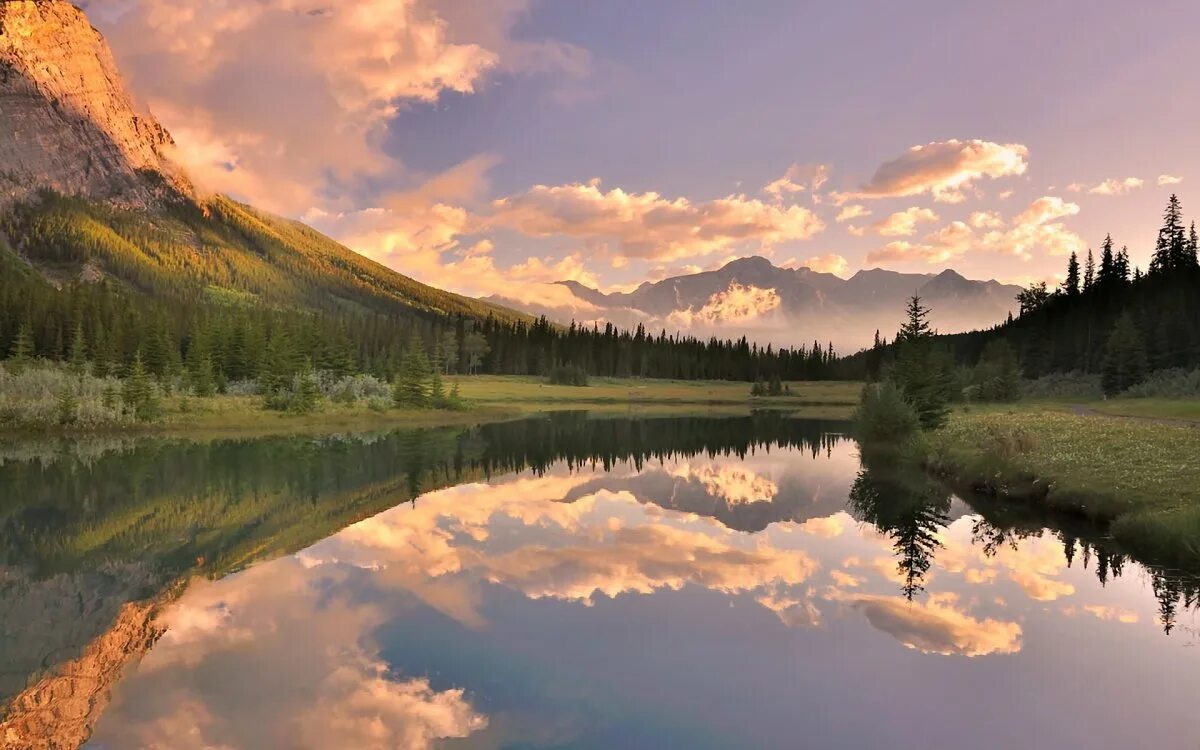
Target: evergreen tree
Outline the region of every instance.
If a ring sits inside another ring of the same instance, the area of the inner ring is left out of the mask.
[[[1149,270],[1152,275],[1182,268],[1187,264],[1187,239],[1183,222],[1181,203],[1176,195],[1171,194],[1163,218],[1163,224],[1159,231]]]
[[[1115,281],[1122,283],[1129,281],[1130,275],[1130,265],[1127,247],[1123,247],[1116,257],[1114,263],[1114,275]]]
[[[426,384],[430,374],[430,365],[421,339],[414,334],[405,351],[400,364],[400,369],[393,387],[393,402],[400,408],[420,409],[429,407],[430,396]]]
[[[34,358],[34,345],[31,328],[27,321],[21,325],[8,357],[7,366],[10,372],[18,375]]]
[[[288,407],[288,411],[299,414],[306,414],[315,411],[319,408],[322,398],[319,384],[311,361],[306,360],[299,371],[295,376],[293,391]]]
[[[1064,292],[1069,296],[1077,296],[1080,291],[1080,270],[1077,256],[1075,252],[1071,252],[1069,259],[1066,277],[1063,288]]]
[[[125,409],[139,421],[150,421],[156,418],[158,414],[158,403],[154,386],[144,366],[140,351],[136,353],[128,375],[125,380],[121,396]]]
[[[1126,312],[1117,319],[1108,340],[1102,374],[1102,387],[1107,395],[1118,394],[1139,383],[1144,379],[1147,368],[1147,358],[1141,335],[1131,315]]]
[[[1020,364],[1016,352],[1008,341],[997,339],[987,343],[976,371],[975,378],[981,398],[989,401],[1010,402],[1017,400],[1020,396],[1021,374]]]
[[[949,409],[953,386],[953,363],[948,353],[934,343],[934,335],[927,320],[929,310],[922,305],[919,296],[913,295],[907,308],[907,318],[897,337],[898,354],[892,376],[907,401],[917,414],[923,429],[935,429],[943,424]]]
[[[439,368],[435,366],[432,370],[429,392],[431,405],[437,409],[441,409],[446,408],[447,402],[447,397],[443,378]]]
[[[1191,224],[1187,245],[1187,255],[1186,257],[1188,265],[1192,268],[1200,267],[1200,237],[1197,233],[1196,224],[1194,220]]]
[[[75,390],[70,384],[66,384],[59,392],[56,399],[56,404],[57,420],[59,425],[69,425],[73,424],[77,421],[79,404]]]
[[[74,329],[70,346],[69,355],[70,368],[73,373],[80,375],[87,373],[87,354],[83,328],[82,323],[78,322]]]
[[[1101,259],[1097,279],[1097,283],[1101,286],[1105,286],[1112,282],[1115,276],[1114,270],[1114,266],[1116,258],[1113,250],[1114,244],[1110,234],[1106,236],[1102,246]]]
[[[1083,288],[1085,291],[1091,289],[1095,281],[1095,263],[1092,250],[1089,248],[1087,255],[1083,279]]]

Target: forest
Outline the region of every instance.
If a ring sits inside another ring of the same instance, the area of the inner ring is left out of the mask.
[[[222,197],[202,206],[182,205],[153,216],[45,193],[37,203],[18,206],[0,224],[0,358],[85,363],[96,376],[127,374],[138,357],[158,380],[209,369],[218,385],[270,376],[285,381],[307,366],[336,374],[365,373],[390,381],[398,372],[406,351],[418,347],[442,372],[543,375],[565,363],[592,375],[753,381],[770,379],[817,380],[833,376],[838,360],[830,348],[815,341],[811,349],[774,349],[746,341],[707,339],[596,325],[562,326],[420,284],[350,251],[302,225],[262,214]]]
[[[1178,196],[1170,196],[1147,270],[1131,266],[1128,246],[1118,249],[1112,236],[1105,237],[1097,257],[1090,249],[1082,260],[1074,253],[1068,258],[1064,281],[1053,291],[1043,282],[1030,286],[1019,295],[1020,314],[990,329],[934,337],[960,367],[974,367],[1002,342],[1016,355],[1024,378],[1033,379],[1056,373],[1076,373],[1100,375],[1105,393],[1111,395],[1128,390],[1156,371],[1200,368],[1200,264],[1197,259],[1198,240],[1195,222],[1187,225]],[[848,374],[874,379],[895,357],[896,345],[879,339],[874,347],[846,359]]]

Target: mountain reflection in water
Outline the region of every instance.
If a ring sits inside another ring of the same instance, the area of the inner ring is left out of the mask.
[[[57,446],[6,460],[0,471],[9,493],[4,510],[0,621],[4,631],[2,741],[37,747],[104,747],[783,747],[1076,746],[1174,745],[1199,738],[1187,703],[1200,684],[1193,638],[1195,580],[1145,566],[1105,547],[1100,533],[994,504],[972,507],[925,479],[864,466],[842,426],[765,414],[741,418],[590,419],[583,414],[562,414],[467,430],[427,430],[362,437],[189,443],[154,441],[87,450]],[[1123,700],[1121,712],[1096,711],[1091,696]],[[925,732],[903,734],[918,720]]]

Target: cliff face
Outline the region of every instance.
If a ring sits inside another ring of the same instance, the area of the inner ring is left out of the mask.
[[[107,44],[100,33],[92,28],[82,11],[64,0],[0,0],[0,206],[25,197],[39,188],[49,187],[65,193],[141,207],[173,193],[193,193],[183,173],[168,158],[174,144],[168,132],[147,113],[139,112],[125,88]]]

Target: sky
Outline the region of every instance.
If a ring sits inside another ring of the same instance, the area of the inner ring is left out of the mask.
[[[306,222],[400,272],[452,291],[552,303],[563,290],[547,283],[571,278],[612,292],[756,253],[784,265],[850,275],[863,267],[928,272],[953,268],[969,277],[1025,283],[1062,277],[1069,252],[1098,248],[1107,232],[1144,268],[1167,197],[1177,191],[1189,211],[1189,185],[1200,182],[1200,142],[1194,136],[1200,79],[1193,29],[1200,28],[1200,4],[1193,2],[801,2],[476,0],[87,0],[82,6],[107,37],[135,95],[173,132],[181,160],[200,186]]]

